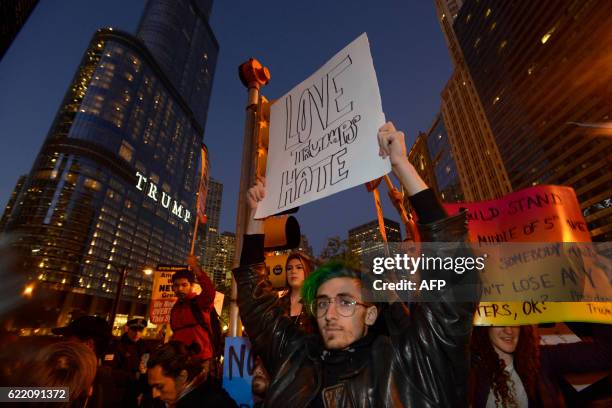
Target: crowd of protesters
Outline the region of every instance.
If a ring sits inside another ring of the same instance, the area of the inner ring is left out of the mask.
[[[609,334],[597,337],[594,342],[541,347],[535,326],[497,327],[473,327],[473,315],[478,301],[454,301],[454,291],[461,284],[479,291],[477,275],[468,273],[447,275],[447,287],[440,291],[437,301],[414,303],[369,303],[363,297],[361,280],[365,272],[341,262],[329,262],[316,268],[310,257],[300,252],[291,253],[286,260],[286,289],[280,296],[271,286],[264,264],[263,221],[252,217],[266,192],[263,178],[250,189],[245,199],[251,212],[244,239],[239,267],[234,271],[241,317],[256,357],[252,373],[252,390],[256,407],[450,407],[561,407],[569,405],[560,386],[562,373],[612,369],[612,350]],[[176,272],[172,279],[177,301],[171,311],[170,324],[174,334],[168,343],[146,341],[142,337],[148,321],[140,317],[128,320],[122,337],[113,340],[109,323],[101,317],[83,316],[52,331],[57,337],[45,344],[21,343],[20,338],[5,332],[0,340],[1,385],[70,388],[69,401],[48,406],[83,407],[239,407],[222,385],[219,357],[223,350],[214,304],[215,286],[193,257],[188,258],[190,268]],[[377,132],[381,157],[388,157],[419,218],[420,237],[424,241],[458,242],[467,239],[466,213],[448,216],[432,191],[425,184],[407,159],[404,135],[388,122]],[[193,293],[196,281],[203,290],[198,294]]]

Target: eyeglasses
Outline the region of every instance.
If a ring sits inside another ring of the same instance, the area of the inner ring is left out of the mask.
[[[340,316],[347,317],[352,317],[355,313],[356,307],[359,306],[369,307],[369,305],[359,302],[349,295],[338,295],[338,296],[331,298],[325,296],[316,298],[314,302],[310,304],[310,310],[312,314],[318,317],[322,317],[326,315],[331,303],[336,303],[336,310]]]

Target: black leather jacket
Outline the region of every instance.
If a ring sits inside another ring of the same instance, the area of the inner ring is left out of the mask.
[[[453,298],[453,282],[449,282],[440,296],[441,300],[437,302],[407,304],[399,302],[389,304],[380,317],[394,324],[392,334],[369,335],[357,343],[349,370],[338,378],[348,389],[343,399],[324,406],[333,407],[441,407],[464,406],[469,363],[468,346],[476,302],[453,303],[447,300]],[[262,263],[240,265],[234,272],[238,287],[238,301],[241,317],[256,353],[262,357],[265,366],[272,378],[264,405],[268,407],[309,407],[321,392],[322,380],[328,361],[319,335],[307,335],[297,328],[278,305],[278,299],[266,275],[266,271]],[[464,240],[467,233],[465,213],[420,226],[421,241],[455,242]],[[459,279],[474,279],[472,274],[454,275]],[[245,236],[245,246],[249,240],[256,236]]]

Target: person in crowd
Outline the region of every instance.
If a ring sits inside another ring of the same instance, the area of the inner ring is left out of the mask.
[[[148,387],[146,381],[146,360],[151,353],[142,337],[147,324],[147,320],[142,318],[135,318],[126,322],[126,330],[117,343],[115,349],[114,360],[112,365],[115,370],[124,373],[125,382],[121,384],[124,391],[124,395],[122,406],[127,407],[134,407],[138,405],[139,396],[146,392]]]
[[[93,386],[93,392],[88,401],[88,407],[98,408],[112,406],[118,406],[122,400],[123,395],[117,384],[126,381],[117,373],[113,373],[111,367],[101,365],[102,358],[108,357],[106,353],[112,339],[112,330],[110,325],[107,321],[100,317],[94,316],[82,316],[72,321],[68,326],[52,329],[53,333],[61,336],[70,341],[75,341],[83,344],[92,350],[98,358],[98,366]],[[108,355],[112,357],[112,353]]]
[[[316,322],[303,306],[300,293],[304,281],[311,272],[313,268],[313,264],[309,257],[301,252],[297,251],[291,253],[288,257],[285,265],[286,275],[286,284],[288,288],[287,292],[280,297],[280,301],[286,315],[292,318],[297,327],[308,333],[312,333],[316,331]]]
[[[171,310],[170,317],[170,324],[173,331],[172,339],[190,346],[194,341],[199,347],[200,351],[198,356],[202,361],[204,371],[209,372],[211,361],[215,353],[212,337],[214,332],[211,323],[211,312],[214,307],[215,289],[214,284],[208,276],[200,267],[195,256],[188,256],[188,262],[192,270],[180,270],[174,273],[172,279],[173,289],[178,299]],[[194,291],[194,285],[196,277],[201,287],[201,292],[198,296]]]
[[[148,369],[147,374],[148,381],[153,391],[153,397],[162,400],[167,406],[175,408],[205,407],[210,408],[228,408],[237,407],[235,402],[224,389],[216,386],[202,370],[202,361],[199,357],[199,347],[196,342],[189,346],[179,341],[171,341],[153,351],[147,364]]]
[[[589,343],[575,343],[541,346],[536,327],[526,325],[522,326],[507,326],[475,327],[471,341],[472,361],[469,385],[469,405],[475,408],[514,407],[566,407],[564,396],[559,386],[562,374],[570,372],[574,373],[612,369],[612,346],[597,341]]]
[[[257,357],[255,360],[254,368],[252,376],[251,388],[253,396],[254,403],[253,408],[262,408],[266,393],[268,389],[270,381],[270,377],[264,367],[261,358]]]
[[[464,406],[466,402],[467,377],[469,368],[468,346],[478,290],[477,275],[467,272],[462,275],[435,270],[430,272],[440,279],[446,278],[446,287],[436,294],[437,301],[407,304],[400,302],[378,305],[363,301],[362,293],[362,272],[351,268],[340,262],[328,263],[311,274],[302,286],[302,298],[316,318],[319,335],[309,335],[296,328],[291,319],[285,316],[265,272],[263,248],[263,221],[253,218],[258,204],[265,195],[265,184],[260,180],[248,192],[247,199],[251,214],[244,239],[240,265],[234,272],[238,287],[238,301],[241,317],[248,333],[254,350],[260,356],[272,379],[264,403],[265,407],[363,407]],[[448,217],[433,193],[422,180],[407,158],[404,135],[389,122],[379,129],[378,138],[381,157],[390,159],[393,170],[408,193],[412,204],[419,216],[421,240],[449,242],[465,240],[467,233],[466,217],[464,213]],[[459,285],[473,289],[474,301],[454,302]],[[383,320],[390,322],[388,334],[374,333],[370,329],[380,315]]]
[[[46,346],[39,350],[22,368],[17,383],[22,387],[35,387],[56,388],[67,387],[66,396],[70,399],[65,402],[49,402],[39,401],[24,405],[35,407],[68,407],[81,408],[91,406],[88,403],[93,393],[93,385],[98,366],[97,358],[94,352],[82,342],[72,341],[61,341]]]

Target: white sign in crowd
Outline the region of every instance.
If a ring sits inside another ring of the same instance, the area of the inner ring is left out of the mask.
[[[256,217],[263,218],[316,200],[378,178],[391,171],[390,162],[379,157],[376,135],[379,127],[385,122],[378,85],[369,46],[368,36],[364,33],[332,58],[311,76],[276,101],[271,107],[269,144],[266,177],[266,197],[258,206]]]

